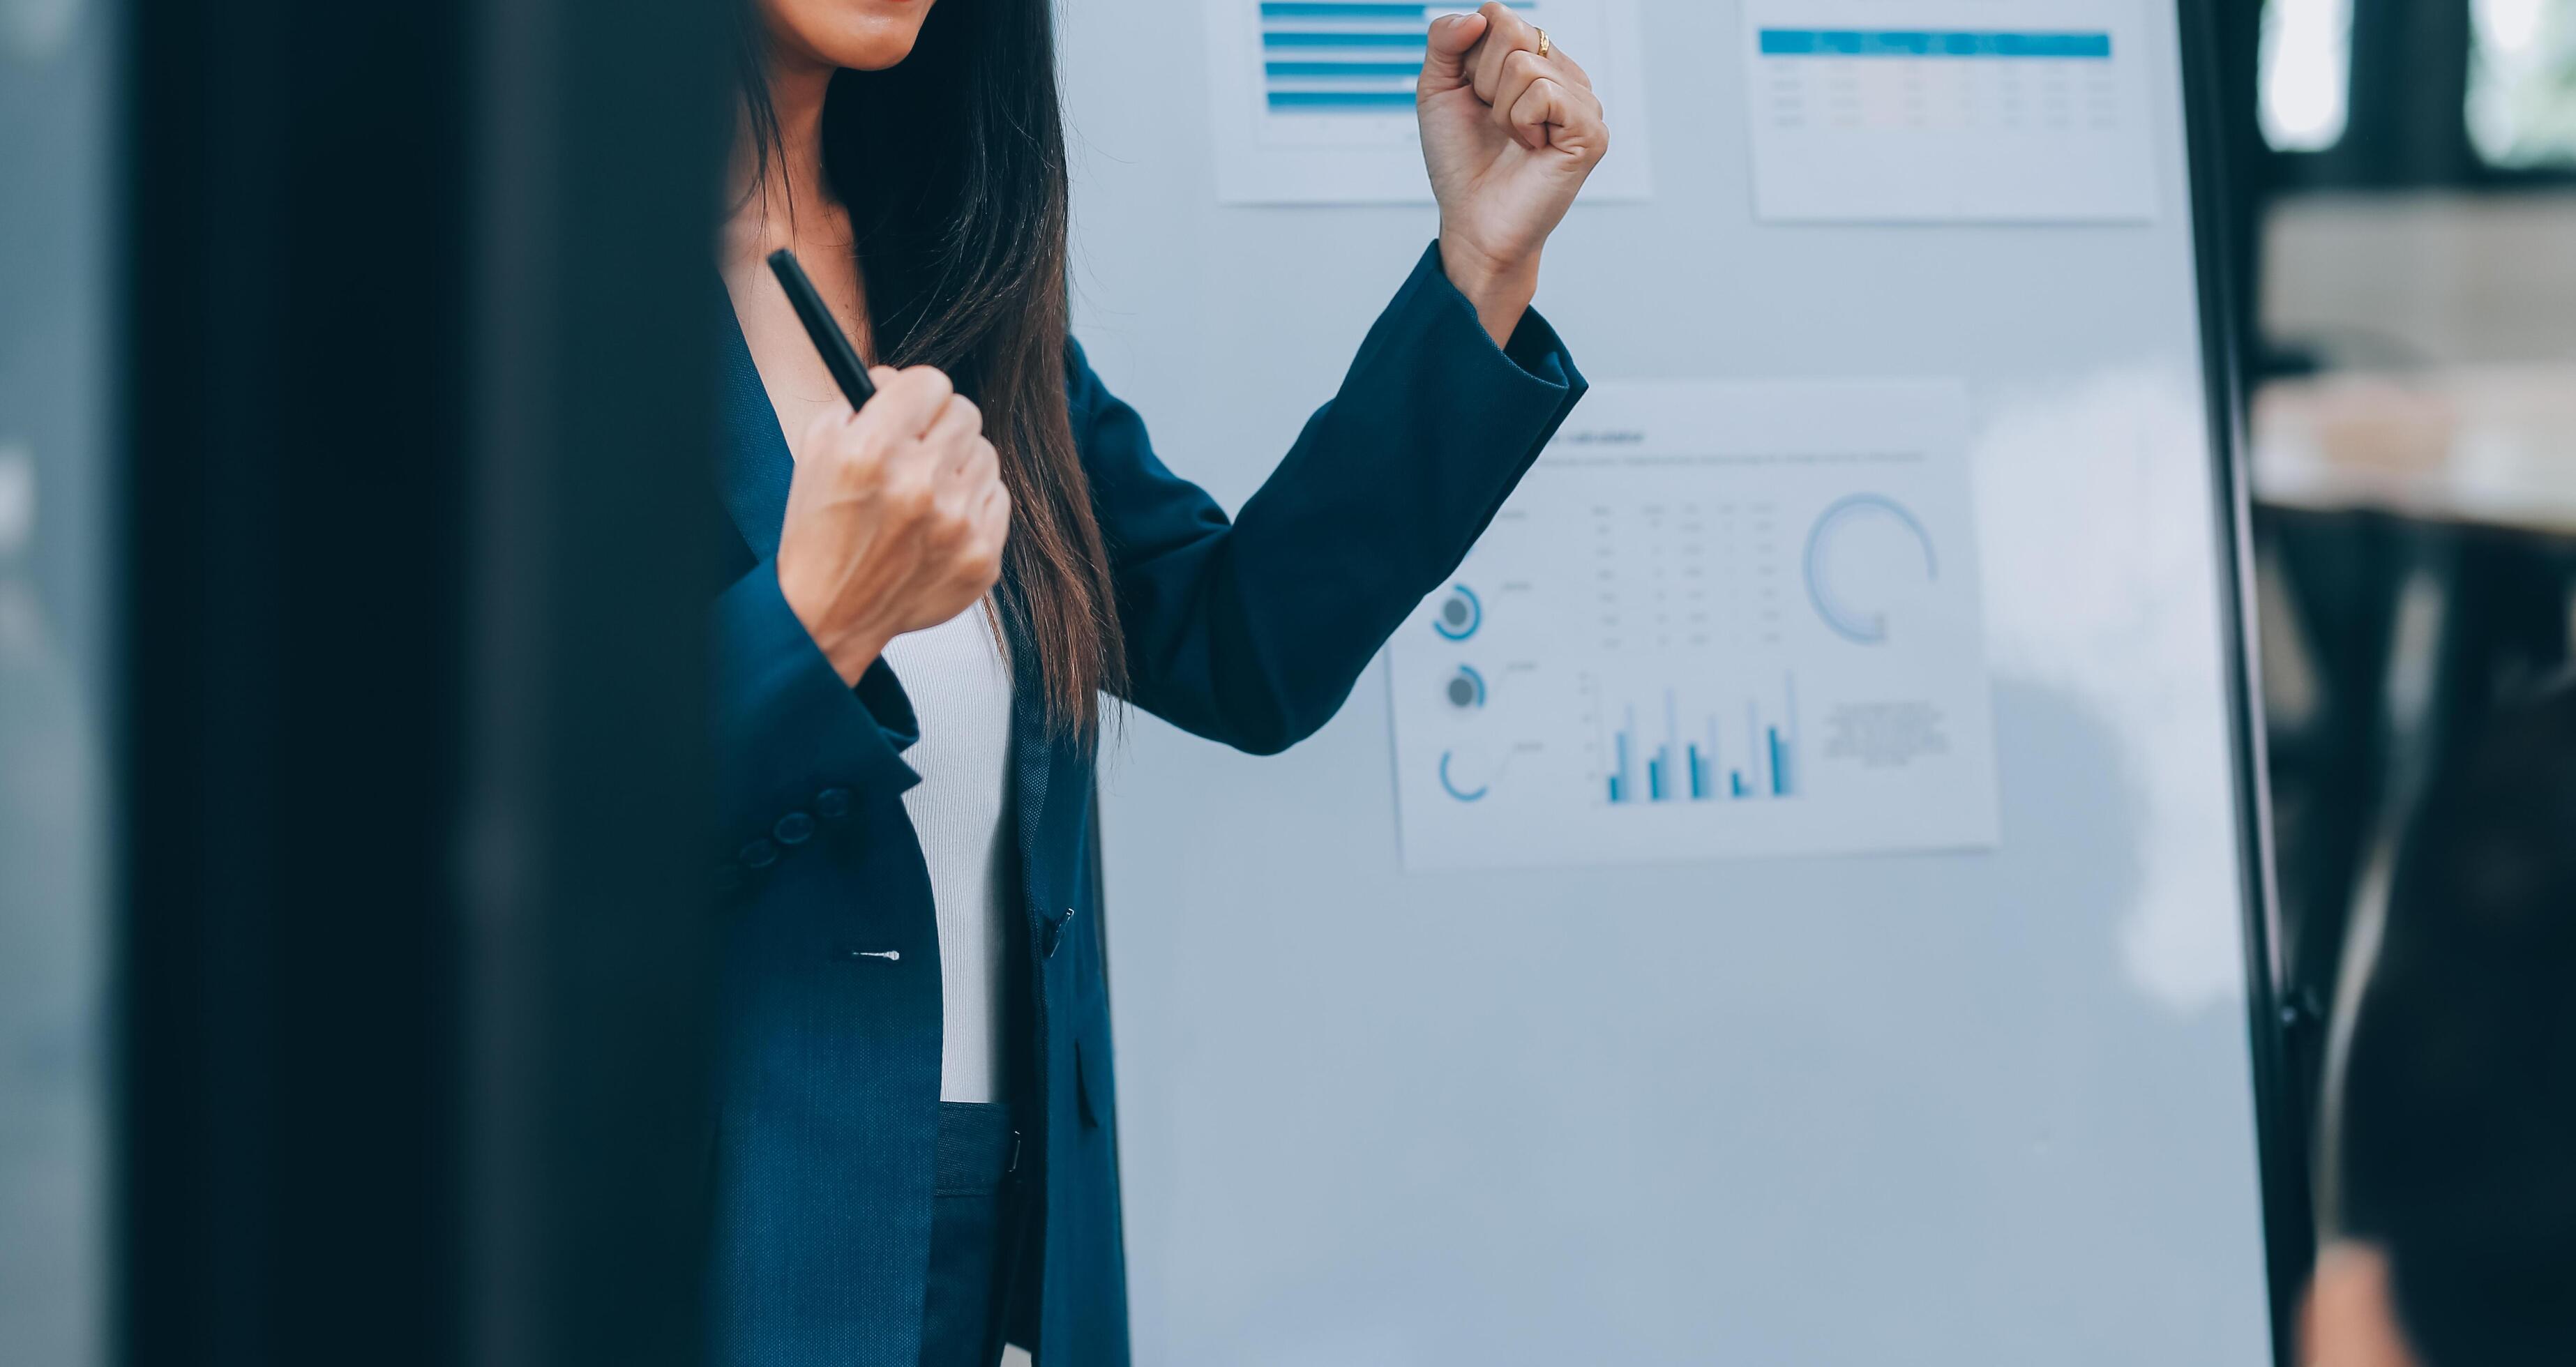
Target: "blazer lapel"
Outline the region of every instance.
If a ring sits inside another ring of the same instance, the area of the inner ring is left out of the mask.
[[[721,495],[736,527],[757,561],[769,561],[777,551],[794,461],[729,299],[719,291],[723,325],[723,440],[718,476]]]

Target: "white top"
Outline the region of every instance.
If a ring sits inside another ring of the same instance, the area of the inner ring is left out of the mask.
[[[1003,1058],[1003,989],[1006,876],[1003,822],[1011,722],[1011,680],[988,604],[979,603],[942,625],[899,636],[883,652],[914,706],[921,737],[903,756],[922,781],[902,796],[926,861],[933,895],[942,975],[943,1026],[940,1097],[944,1101],[989,1102],[1000,1099]]]

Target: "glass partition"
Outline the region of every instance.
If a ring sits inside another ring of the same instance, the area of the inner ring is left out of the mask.
[[[0,0],[0,260],[0,1362],[83,1366],[103,1360],[107,1240],[105,991],[109,958],[105,831],[107,767],[102,688],[111,633],[107,540],[111,439],[108,392],[113,230],[115,6],[83,0]]]

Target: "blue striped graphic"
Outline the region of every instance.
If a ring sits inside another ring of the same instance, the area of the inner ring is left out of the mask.
[[[1414,102],[1411,78],[1417,75],[1431,18],[1459,6],[1448,0],[1257,0],[1265,58],[1263,70],[1267,106],[1276,112],[1333,115],[1376,114],[1411,108]],[[1515,12],[1534,13],[1541,0],[1505,0]]]

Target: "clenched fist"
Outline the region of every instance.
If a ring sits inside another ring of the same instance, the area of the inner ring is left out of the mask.
[[[1475,13],[1444,16],[1431,23],[1417,89],[1417,113],[1426,165],[1440,213],[1440,246],[1445,271],[1498,343],[1505,341],[1535,293],[1541,249],[1610,143],[1602,107],[1583,68],[1536,27],[1496,0],[1489,0]]]
[[[817,416],[799,443],[775,568],[785,601],[846,683],[854,684],[894,637],[953,619],[991,590],[999,575],[1010,510],[993,444],[983,436],[981,414],[936,368],[872,369],[877,395],[858,413],[839,403]]]

